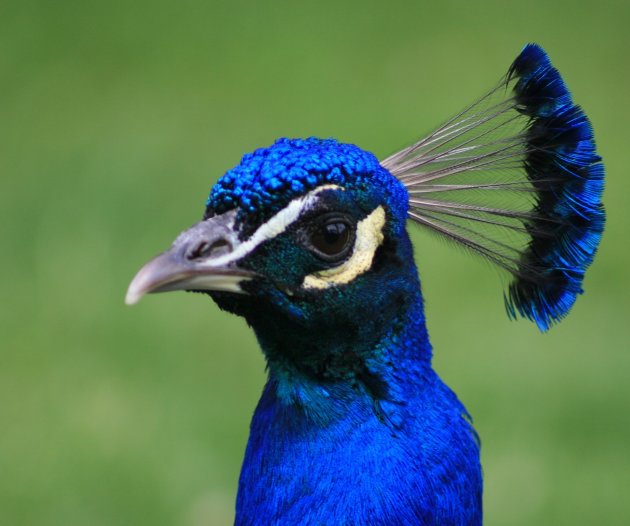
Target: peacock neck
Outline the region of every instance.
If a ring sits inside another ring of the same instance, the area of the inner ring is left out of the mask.
[[[302,338],[298,330],[280,331],[279,339],[271,338],[269,333],[257,333],[269,366],[269,378],[266,392],[272,393],[278,404],[309,416],[317,426],[342,418],[351,404],[368,404],[379,418],[394,418],[386,408],[407,404],[418,392],[422,379],[431,369],[431,349],[424,318],[422,297],[418,286],[414,291],[402,295],[390,317],[387,308],[357,321],[357,325],[316,331]]]
[[[239,484],[235,521],[238,526],[298,524],[308,525],[375,524],[458,524],[481,525],[481,476],[477,438],[462,405],[431,369],[431,351],[425,327],[419,290],[386,333],[361,355],[363,373],[320,380],[300,370],[269,359],[269,377],[254,415]]]

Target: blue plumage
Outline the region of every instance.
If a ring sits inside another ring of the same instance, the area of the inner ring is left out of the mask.
[[[585,271],[592,261],[602,234],[605,218],[601,198],[604,182],[604,168],[596,152],[590,121],[574,102],[564,82],[542,48],[530,43],[523,50],[497,87],[419,142],[387,159],[382,164],[405,184],[410,194],[411,219],[479,254],[515,276],[504,299],[508,313],[513,319],[518,314],[535,322],[542,331],[566,315],[580,293]]]
[[[252,227],[256,227],[283,208],[293,199],[321,185],[332,184],[348,187],[364,186],[374,192],[378,190],[397,193],[396,197],[391,199],[392,204],[406,204],[406,195],[399,182],[391,177],[373,154],[350,144],[342,144],[333,139],[320,139],[312,137],[307,139],[279,139],[272,145],[244,155],[239,165],[228,171],[213,187],[206,203],[206,218],[234,209],[238,209],[238,217],[247,224],[246,232],[251,233]]]
[[[225,174],[211,190],[203,220],[179,236],[170,249],[147,264],[131,283],[126,301],[133,304],[145,293],[187,289],[209,293],[221,308],[244,317],[255,332],[268,364],[268,379],[255,412],[241,474],[236,509],[236,525],[480,525],[482,521],[482,483],[478,440],[465,408],[431,368],[432,351],[426,329],[421,288],[406,227],[408,218],[490,260],[515,276],[506,296],[507,312],[530,318],[543,330],[566,315],[580,292],[585,270],[592,261],[605,221],[602,207],[603,167],[595,151],[591,127],[542,49],[531,44],[524,49],[498,87],[420,141],[379,163],[373,154],[332,139],[284,139],[244,156],[240,164]]]
[[[582,290],[581,285],[586,269],[592,262],[603,231],[605,217],[601,199],[604,183],[604,168],[596,151],[591,125],[583,111],[573,103],[571,96],[557,70],[553,68],[545,52],[537,45],[528,45],[515,61],[507,77],[519,77],[514,90],[519,111],[530,117],[531,121],[526,132],[529,148],[524,161],[525,170],[535,188],[540,187],[534,208],[536,215],[527,226],[532,233],[532,238],[520,264],[522,274],[527,278],[531,268],[541,275],[532,280],[521,279],[511,284],[507,303],[509,312],[513,317],[516,312],[534,321],[543,329],[565,316]]]

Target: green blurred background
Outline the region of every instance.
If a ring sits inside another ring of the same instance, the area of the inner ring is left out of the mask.
[[[241,320],[220,312],[206,297],[181,293],[147,299],[133,309],[122,304],[126,285],[142,263],[169,244],[177,233],[200,218],[210,185],[245,152],[270,143],[278,136],[330,136],[362,146],[383,157],[427,131],[489,88],[502,75],[526,41],[544,45],[595,125],[600,152],[606,159],[608,226],[599,254],[585,281],[586,291],[567,320],[544,336],[527,322],[509,322],[502,309],[501,280],[488,266],[413,228],[438,371],[468,406],[483,441],[486,525],[630,525],[630,346],[628,122],[630,5],[626,2],[372,2],[278,2],[112,1],[4,2],[0,2],[0,291],[0,525],[229,525],[250,417],[264,380],[264,364],[252,334]]]

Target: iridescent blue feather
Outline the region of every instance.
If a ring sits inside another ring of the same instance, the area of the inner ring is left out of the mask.
[[[605,216],[600,200],[604,184],[604,169],[596,150],[590,122],[579,106],[575,105],[558,71],[553,67],[544,51],[536,45],[528,45],[511,67],[508,78],[513,76],[519,79],[514,89],[519,111],[529,116],[531,120],[527,133],[527,140],[530,146],[524,162],[528,177],[536,187],[537,180],[557,179],[550,190],[539,192],[534,210],[536,215],[531,224],[532,238],[522,260],[522,269],[537,268],[540,275],[530,280],[527,275],[511,284],[507,304],[509,313],[515,317],[515,312],[534,321],[544,330],[566,315],[580,293],[585,271],[592,262],[603,231]],[[547,218],[557,219],[552,238],[535,235],[537,231],[545,227]]]
[[[506,308],[513,319],[518,314],[535,322],[543,331],[566,315],[580,293],[585,271],[593,259],[603,230],[605,217],[601,199],[604,182],[604,168],[596,151],[590,122],[579,106],[575,105],[561,77],[541,47],[531,43],[525,47],[498,86],[422,140],[383,161],[383,165],[404,183],[410,195],[410,218],[481,255],[514,275],[505,298]]]

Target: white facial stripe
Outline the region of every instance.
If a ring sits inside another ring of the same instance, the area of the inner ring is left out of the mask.
[[[201,268],[206,267],[222,267],[230,263],[235,262],[246,256],[263,243],[281,234],[300,217],[302,213],[312,207],[317,199],[317,195],[321,192],[327,190],[344,189],[336,185],[326,185],[315,189],[304,196],[291,201],[287,206],[259,227],[249,239],[239,245],[231,252],[213,259],[210,259],[199,265]]]
[[[303,287],[309,289],[323,289],[336,285],[348,283],[370,268],[376,251],[384,240],[383,229],[385,222],[385,212],[383,207],[379,206],[363,220],[358,223],[354,247],[352,255],[347,261],[336,267],[320,271],[305,277]]]

